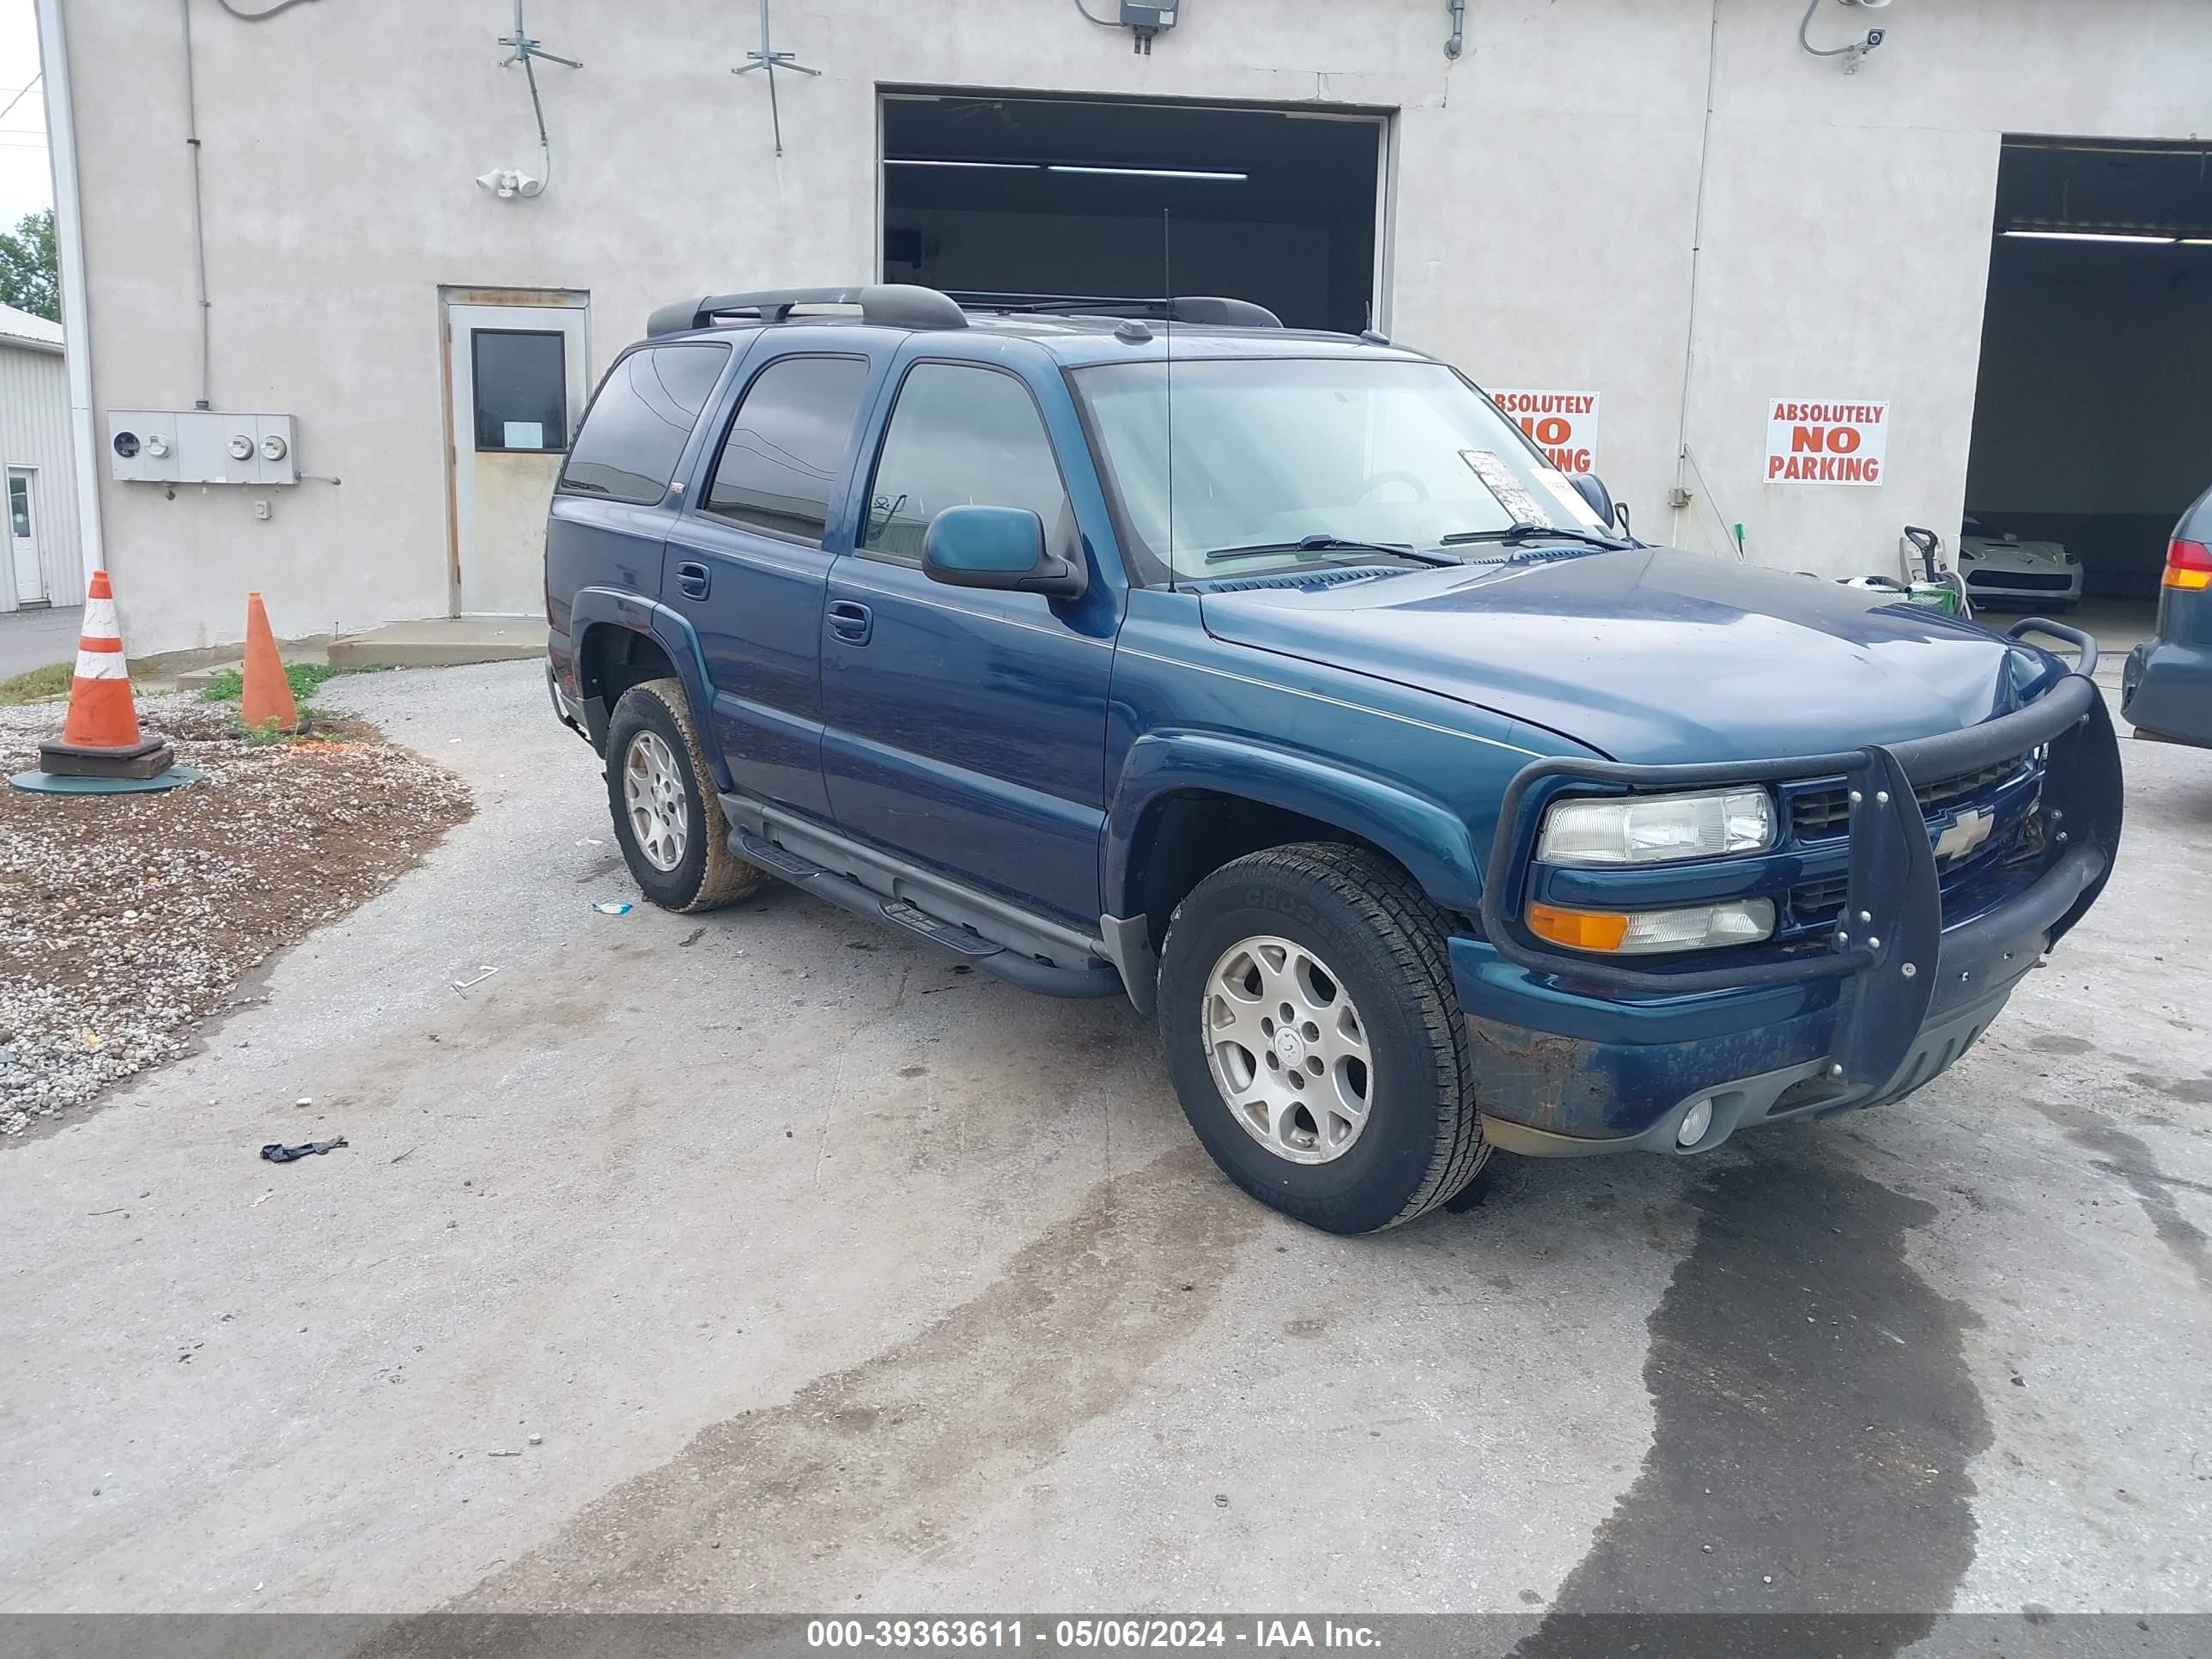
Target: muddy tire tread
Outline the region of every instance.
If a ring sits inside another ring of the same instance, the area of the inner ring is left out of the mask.
[[[636,684],[623,694],[622,703],[634,697],[649,698],[664,707],[682,740],[702,812],[706,834],[706,854],[697,889],[691,899],[674,909],[679,914],[695,914],[724,907],[754,891],[769,878],[766,872],[736,857],[728,848],[729,828],[713,787],[713,774],[707,762],[682,681],[674,678],[664,678]],[[610,754],[609,766],[619,766],[620,759]]]

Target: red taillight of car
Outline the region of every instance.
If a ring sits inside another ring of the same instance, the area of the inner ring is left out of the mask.
[[[2212,550],[2199,543],[2175,538],[2170,544],[2162,584],[2170,588],[2190,590],[2212,589]]]

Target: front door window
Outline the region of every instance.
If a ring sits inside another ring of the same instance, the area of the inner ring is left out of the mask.
[[[929,520],[947,507],[966,504],[1024,507],[1037,513],[1049,538],[1057,543],[1065,529],[1066,495],[1048,438],[1033,398],[1024,383],[996,370],[927,362],[915,367],[906,377],[885,435],[871,494],[862,550],[918,563]]]

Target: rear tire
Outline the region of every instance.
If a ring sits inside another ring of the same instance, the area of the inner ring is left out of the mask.
[[[728,849],[728,831],[680,680],[666,678],[636,684],[623,694],[608,723],[606,780],[615,834],[632,876],[647,898],[662,908],[681,913],[709,910],[729,903],[759,887],[767,872],[735,857]]]
[[[1484,1166],[1491,1150],[1481,1136],[1464,1025],[1449,973],[1446,917],[1403,870],[1367,850],[1324,842],[1272,848],[1230,863],[1202,880],[1176,910],[1163,948],[1158,1014],[1172,1079],[1193,1129],[1224,1172],[1249,1194],[1299,1220],[1331,1232],[1360,1235],[1401,1224],[1456,1196]]]

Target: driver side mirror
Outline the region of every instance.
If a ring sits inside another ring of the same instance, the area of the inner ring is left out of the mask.
[[[1568,481],[1609,531],[1619,522],[1615,503],[1601,479],[1593,473],[1578,472],[1568,474]]]
[[[928,579],[951,586],[1041,593],[1054,600],[1075,599],[1087,590],[1085,567],[1048,550],[1040,515],[1026,508],[967,505],[944,508],[932,519],[924,535],[922,564]]]

